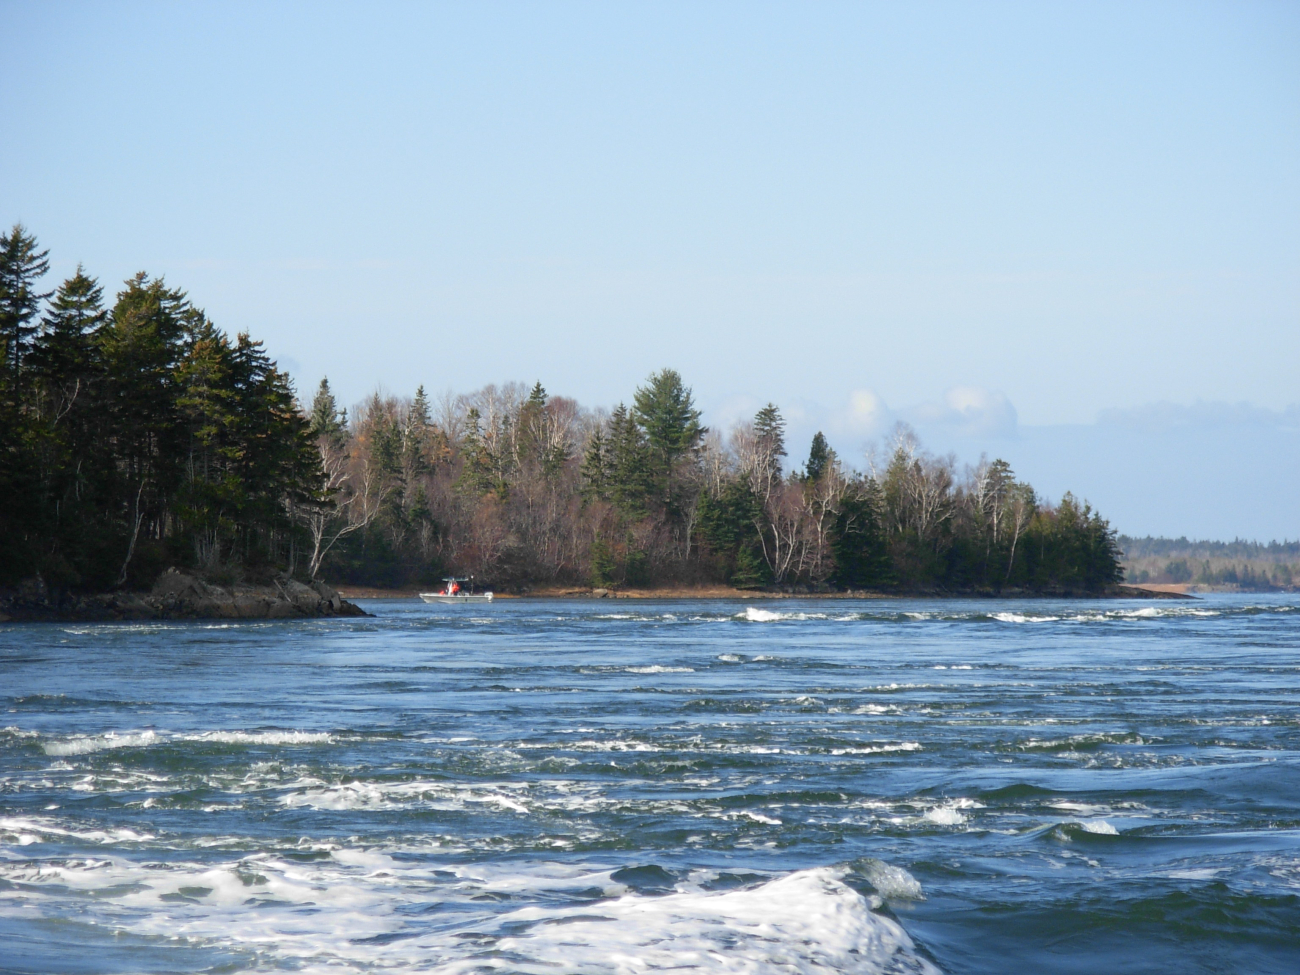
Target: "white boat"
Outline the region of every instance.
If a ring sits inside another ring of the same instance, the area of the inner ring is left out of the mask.
[[[495,596],[491,591],[481,593],[466,593],[450,594],[443,592],[420,593],[420,598],[427,603],[457,604],[491,602]]]
[[[442,580],[447,584],[443,590],[436,592],[420,593],[420,598],[427,603],[437,603],[453,605],[459,604],[492,602],[494,596],[493,592],[487,591],[482,593],[468,592],[461,591],[460,583],[468,582],[472,584],[473,576],[468,577],[446,577]]]

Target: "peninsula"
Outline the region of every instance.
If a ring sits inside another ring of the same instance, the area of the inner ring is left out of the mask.
[[[794,463],[781,411],[772,403],[726,432],[708,428],[680,374],[662,368],[613,410],[589,409],[535,385],[507,384],[431,401],[421,386],[409,399],[376,394],[350,412],[340,409],[325,379],[308,404],[299,400],[288,376],[247,333],[227,335],[181,290],[142,273],[125,282],[112,302],[82,268],[55,289],[41,291],[49,256],[26,229],[17,225],[0,239],[0,492],[0,612],[16,615],[273,616],[344,611],[321,577],[352,586],[427,589],[446,574],[469,576],[499,592],[727,588],[750,592],[1035,595],[1115,595],[1124,576],[1115,534],[1101,515],[1069,494],[1050,504],[1000,459],[966,466],[926,451],[909,429],[900,425],[864,471],[839,458],[819,432]]]

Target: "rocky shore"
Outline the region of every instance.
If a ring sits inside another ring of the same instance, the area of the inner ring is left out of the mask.
[[[275,581],[267,585],[236,584],[227,586],[214,585],[173,568],[162,574],[149,592],[118,592],[88,595],[51,591],[38,575],[13,590],[0,590],[0,622],[73,620],[78,621],[237,619],[279,619],[369,615],[325,583],[317,581],[307,585],[296,580]]]

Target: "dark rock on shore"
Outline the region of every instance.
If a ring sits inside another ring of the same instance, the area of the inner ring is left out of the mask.
[[[217,586],[173,568],[162,574],[149,592],[92,594],[52,593],[39,576],[24,581],[16,590],[0,590],[0,621],[76,620],[81,621],[215,619],[275,619],[369,615],[319,580],[308,585],[296,580],[276,581],[269,585],[247,585]]]

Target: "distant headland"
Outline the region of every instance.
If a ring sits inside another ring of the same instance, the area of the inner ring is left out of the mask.
[[[340,409],[325,379],[308,402],[299,401],[289,378],[245,332],[230,338],[180,290],[141,272],[107,302],[101,285],[81,269],[56,288],[42,290],[48,255],[21,225],[0,238],[0,491],[0,601],[39,591],[50,606],[77,605],[93,594],[105,606],[122,594],[154,594],[168,568],[212,591],[189,602],[209,608],[217,590],[235,598],[240,586],[300,587],[284,605],[330,602],[313,583],[410,589],[434,586],[444,574],[466,575],[501,592],[695,590],[713,586],[744,592],[1015,595],[1117,595],[1124,575],[1117,536],[1103,516],[1070,494],[1049,504],[1002,459],[959,467],[955,457],[932,454],[901,424],[863,470],[847,464],[818,433],[794,463],[781,411],[771,403],[728,432],[708,428],[680,374],[660,369],[613,410],[589,409],[535,385],[507,384],[431,401],[421,386],[410,398],[374,396],[350,412]]]

